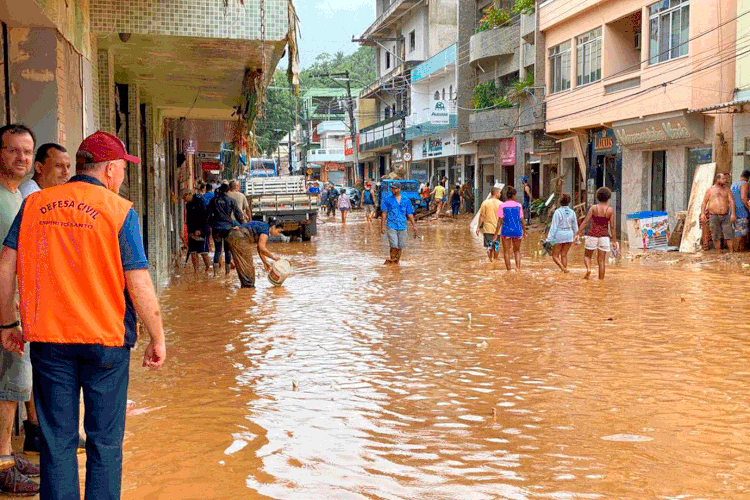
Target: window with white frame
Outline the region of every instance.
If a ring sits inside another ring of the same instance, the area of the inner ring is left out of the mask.
[[[391,55],[390,51],[386,51],[385,56],[385,65],[386,69],[389,69],[391,66]]]
[[[689,0],[662,0],[649,6],[649,64],[656,64],[684,56],[688,54],[689,26]]]
[[[584,85],[601,80],[601,59],[602,37],[602,29],[599,27],[584,34],[576,38],[577,50],[577,86]]]
[[[409,34],[409,51],[410,53],[415,51],[416,49],[416,34],[415,30],[412,30]]]
[[[549,49],[550,85],[550,93],[559,92],[570,88],[570,52],[571,42],[567,41]]]

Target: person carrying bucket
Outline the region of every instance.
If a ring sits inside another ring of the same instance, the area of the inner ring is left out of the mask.
[[[270,237],[279,236],[282,231],[281,224],[275,219],[271,218],[268,223],[260,221],[251,221],[233,228],[226,239],[233,258],[234,258],[239,279],[243,288],[255,288],[255,271],[252,256],[252,245],[256,243],[259,256],[266,271],[271,271],[271,264],[268,259],[276,261],[280,258],[268,250],[267,245]]]

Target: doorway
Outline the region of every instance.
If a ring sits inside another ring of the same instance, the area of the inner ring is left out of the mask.
[[[493,160],[488,160],[488,162],[482,162],[481,167],[481,196],[482,200],[486,199],[495,183],[494,168],[494,163],[490,162]]]
[[[666,151],[652,151],[651,174],[651,211],[665,211],[666,165]]]
[[[530,166],[530,180],[529,178],[533,199],[539,199],[543,194],[547,194],[541,189],[540,182],[541,178],[540,171],[540,163],[531,161]]]
[[[515,165],[504,165],[503,167],[504,183],[508,185],[515,186],[515,178],[514,174],[515,170]]]

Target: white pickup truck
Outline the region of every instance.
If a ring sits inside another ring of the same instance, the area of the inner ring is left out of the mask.
[[[250,204],[253,220],[260,220],[267,221],[269,217],[274,217],[282,223],[284,235],[293,236],[299,236],[304,241],[308,241],[317,234],[316,224],[319,204],[317,195],[306,193],[305,176],[275,176],[271,177],[246,177],[245,182],[245,193]]]

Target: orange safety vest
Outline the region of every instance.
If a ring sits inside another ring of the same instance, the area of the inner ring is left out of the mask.
[[[19,232],[17,262],[21,317],[25,341],[79,344],[98,344],[106,346],[123,346],[125,342],[125,317],[126,311],[125,280],[118,236],[132,203],[99,185],[76,181],[43,190],[32,194],[26,199]]]

